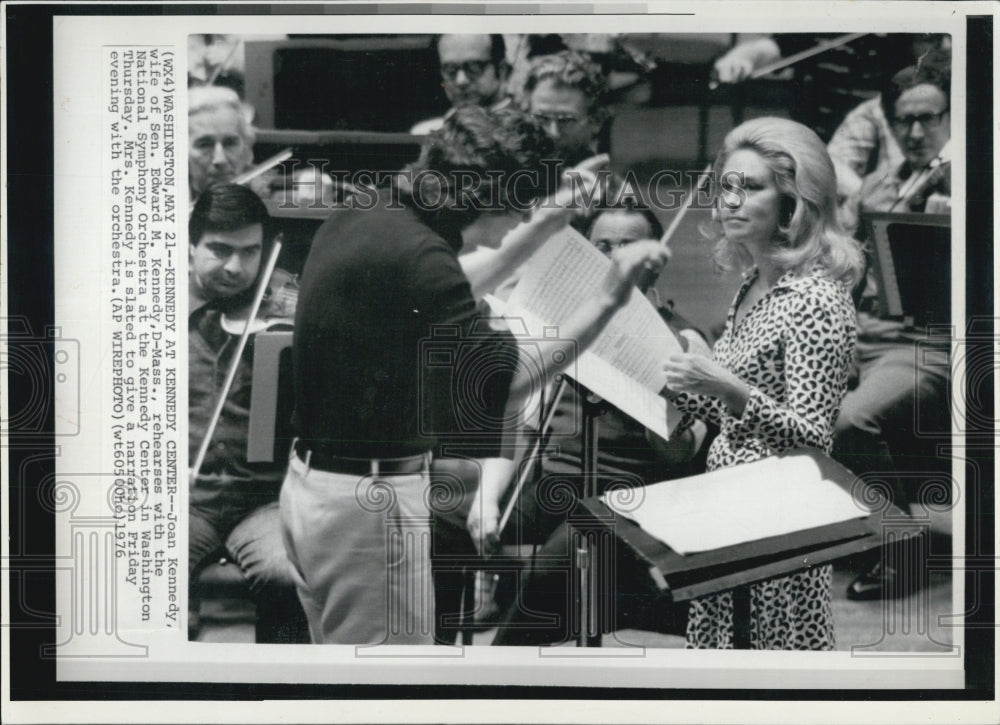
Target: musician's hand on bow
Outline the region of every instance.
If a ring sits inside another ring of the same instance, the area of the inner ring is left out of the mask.
[[[481,557],[487,557],[494,553],[500,546],[499,529],[500,513],[498,503],[489,496],[484,497],[480,489],[474,497],[471,509],[466,521],[467,529]]]
[[[751,76],[754,70],[778,60],[781,56],[780,48],[771,37],[766,36],[741,40],[714,63],[713,74],[719,83],[737,83]]]
[[[263,199],[268,199],[272,197],[274,185],[279,180],[275,173],[265,173],[255,177],[246,183],[247,186]]]
[[[722,56],[715,62],[713,70],[713,79],[718,83],[736,83],[748,77],[754,69],[754,63],[752,59],[738,52],[731,52]]]
[[[658,274],[671,258],[669,249],[655,240],[640,240],[620,247],[614,251],[611,257],[612,263],[602,284],[602,291],[608,295],[615,307],[624,304],[635,287],[645,276]]]
[[[713,359],[690,353],[680,353],[669,356],[663,367],[666,377],[666,388],[669,393],[689,393],[707,395],[718,398],[737,415],[741,414],[749,395],[749,388],[740,378]]]

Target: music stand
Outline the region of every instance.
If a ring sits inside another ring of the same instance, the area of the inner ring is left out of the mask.
[[[289,443],[290,415],[281,414],[289,412],[290,398],[290,377],[286,376],[290,363],[290,351],[293,333],[289,330],[260,332],[255,335],[252,375],[253,375],[247,441],[247,462],[252,463],[269,463],[283,459],[275,457],[287,454],[287,445],[279,450],[278,443]]]
[[[684,603],[693,599],[730,590],[734,591],[734,647],[746,649],[750,644],[749,586],[755,583],[787,575],[883,546],[883,532],[890,527],[894,536],[917,535],[921,530],[907,515],[886,501],[882,508],[860,518],[713,550],[682,555],[648,533],[633,521],[616,513],[597,497],[581,499],[569,523],[588,552],[586,570],[581,577],[582,588],[580,623],[587,636],[581,636],[580,641],[599,645],[601,635],[609,627],[600,604],[609,598],[611,579],[609,568],[601,563],[608,548],[622,544],[648,565],[651,578],[659,591],[673,603]],[[808,456],[816,463],[823,478],[850,492],[858,479],[853,473],[815,449],[797,449],[776,457]]]
[[[879,280],[880,305],[884,315],[904,319],[908,325],[921,327],[951,324],[951,274],[950,215],[915,213],[865,213],[863,222],[874,249],[873,266]]]

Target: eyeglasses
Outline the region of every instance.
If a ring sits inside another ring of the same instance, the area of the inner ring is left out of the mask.
[[[441,73],[444,78],[450,80],[454,80],[457,76],[460,70],[465,74],[468,79],[474,81],[481,77],[490,65],[489,61],[477,60],[473,60],[460,63],[441,63]]]
[[[563,114],[556,116],[551,116],[546,113],[535,113],[531,114],[538,123],[547,128],[553,124],[561,131],[571,128],[577,124],[582,122],[580,118],[571,114]]]
[[[915,122],[920,124],[924,130],[936,130],[940,125],[944,115],[948,113],[948,109],[941,112],[897,117],[892,119],[891,124],[896,131],[902,133],[910,130]]]

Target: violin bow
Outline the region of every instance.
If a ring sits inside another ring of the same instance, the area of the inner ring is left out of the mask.
[[[292,148],[288,147],[257,165],[247,170],[233,178],[229,183],[241,185],[245,185],[255,178],[266,172],[286,160],[292,157],[294,153]],[[193,210],[197,200],[191,202],[189,212]]]
[[[293,155],[293,149],[289,147],[262,162],[262,163],[249,169],[233,178],[232,183],[243,185],[248,183],[255,178],[288,159]]]
[[[564,373],[555,391],[543,419],[541,429],[537,435],[528,456],[523,459],[528,462],[523,466],[512,494],[499,521],[498,528],[498,535],[503,532],[509,520],[532,471],[539,451],[543,443],[547,441],[551,434],[550,427],[558,405],[568,385],[568,379]]]
[[[847,44],[864,36],[869,33],[849,33],[823,41],[812,47],[760,67],[751,72],[744,80],[755,80],[784,69],[804,60],[815,56],[827,51]],[[709,85],[709,89],[713,90],[720,85],[719,80],[713,80]]]
[[[838,47],[845,45],[868,34],[866,33],[849,33],[820,42],[815,46],[778,60],[760,67],[749,74],[748,79],[754,80],[784,69],[801,61]]]
[[[274,241],[273,247],[262,274],[242,333],[228,369],[225,381],[217,401],[205,435],[197,453],[194,464],[191,469],[191,480],[196,479],[204,462],[206,454],[226,401],[250,334],[252,326],[261,305],[282,246],[281,234]]]

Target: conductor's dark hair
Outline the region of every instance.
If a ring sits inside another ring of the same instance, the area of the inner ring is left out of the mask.
[[[491,63],[495,68],[499,69],[507,64],[506,53],[506,44],[502,34],[490,34],[490,59]],[[437,48],[444,34],[438,34],[434,40],[434,47]]]
[[[903,93],[915,87],[926,84],[936,87],[942,91],[946,98],[950,99],[951,61],[951,51],[946,49],[935,49],[922,56],[916,64],[905,68],[894,75],[882,90],[881,101],[886,118],[892,120],[895,114],[895,104]]]
[[[553,145],[544,130],[530,115],[513,108],[490,110],[476,106],[456,108],[446,119],[442,128],[429,136],[417,161],[408,166],[398,183],[401,192],[419,208],[427,210],[429,201],[436,211],[448,213],[464,227],[485,211],[528,210],[540,198],[547,195],[558,180],[543,160],[553,158]]]
[[[271,243],[271,219],[266,207],[256,193],[242,185],[227,183],[209,187],[199,197],[189,218],[189,240],[192,245],[197,246],[205,232],[232,232],[258,223],[262,225],[264,233],[264,257],[269,251],[268,247]]]

